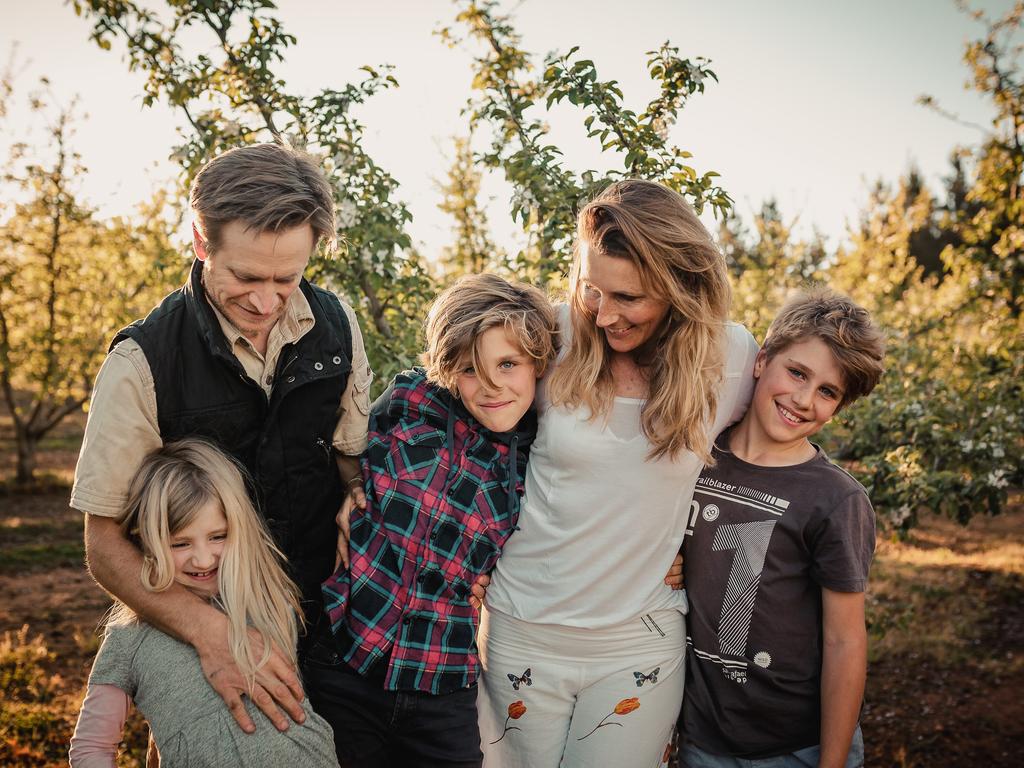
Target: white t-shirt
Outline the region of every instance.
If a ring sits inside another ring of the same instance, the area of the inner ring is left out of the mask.
[[[652,611],[666,609],[687,610],[685,591],[673,591],[662,582],[683,540],[695,484],[703,463],[688,450],[673,459],[647,460],[650,445],[640,429],[640,413],[644,400],[617,397],[607,422],[600,418],[590,421],[586,407],[574,410],[550,406],[543,387],[538,390],[539,430],[531,450],[517,532],[506,543],[486,596],[487,606],[525,621],[588,628],[610,627]],[[709,440],[745,413],[753,388],[752,370],[758,346],[747,329],[729,322],[726,331],[725,374],[721,386],[716,417],[708,429]]]

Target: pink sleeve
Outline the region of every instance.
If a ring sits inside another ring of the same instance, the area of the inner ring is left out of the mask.
[[[82,705],[77,724],[70,744],[69,761],[72,768],[114,768],[118,745],[121,741],[124,725],[132,700],[124,691],[113,685],[90,685]]]

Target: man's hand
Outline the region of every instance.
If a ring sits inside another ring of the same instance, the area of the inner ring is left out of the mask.
[[[684,588],[683,563],[683,558],[681,553],[677,554],[664,579],[664,583],[669,586],[674,590],[679,590]]]
[[[468,600],[471,606],[479,611],[482,608],[484,599],[486,594],[486,590],[490,583],[490,576],[487,574],[481,574],[471,587],[471,593]]]
[[[139,578],[142,566],[142,554],[127,540],[114,519],[88,514],[85,523],[85,541],[89,571],[100,585],[128,605],[151,624],[195,648],[207,680],[224,701],[242,729],[250,733],[256,729],[241,700],[242,694],[249,695],[247,682],[237,667],[229,647],[227,617],[207,602],[177,583],[162,592],[154,593],[144,589]],[[250,697],[280,730],[286,730],[288,723],[279,706],[297,722],[305,720],[300,703],[304,695],[296,673],[285,656],[275,647],[268,661],[259,671]],[[257,658],[262,652],[259,635],[250,630]]]
[[[334,569],[337,570],[340,564],[344,564],[347,569],[350,565],[349,549],[350,529],[350,516],[353,508],[366,509],[366,500],[365,493],[362,487],[353,485],[346,496],[341,508],[336,516],[336,522],[338,529],[338,536]]]
[[[304,723],[305,715],[301,705],[304,694],[295,670],[276,646],[272,648],[270,658],[257,672],[255,684],[251,692],[229,649],[227,618],[220,614],[221,619],[203,633],[204,641],[195,645],[204,674],[211,686],[224,701],[239,726],[247,733],[254,733],[255,726],[242,701],[242,694],[248,695],[279,731],[286,731],[290,725],[282,709],[297,723]],[[262,656],[259,634],[250,628],[249,635],[256,657]]]

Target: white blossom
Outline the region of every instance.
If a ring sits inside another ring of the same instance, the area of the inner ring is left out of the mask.
[[[986,479],[988,484],[996,488],[1002,488],[1008,486],[1008,481],[1004,476],[1005,473],[1003,469],[997,468],[989,473]]]
[[[334,164],[339,170],[343,170],[349,167],[352,163],[353,158],[352,154],[341,150],[340,150],[334,154],[332,158]]]
[[[896,525],[900,525],[906,521],[911,515],[911,507],[907,503],[899,507],[891,516],[892,520]]]
[[[348,198],[344,198],[339,204],[337,210],[337,221],[339,228],[346,229],[350,228],[358,220],[358,210],[355,202]]]

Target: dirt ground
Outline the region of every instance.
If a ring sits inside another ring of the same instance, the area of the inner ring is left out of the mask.
[[[987,768],[1024,765],[1024,509],[1018,494],[1012,511],[997,518],[977,518],[967,527],[929,517],[905,542],[880,537],[868,598],[870,661],[863,724],[868,766],[883,768]],[[42,466],[60,467],[47,490],[25,495],[0,488],[0,686],[0,766],[66,766],[66,747],[98,640],[98,629],[109,602],[84,571],[81,542],[81,515],[67,507],[67,486],[76,451],[74,423],[49,446]],[[134,720],[119,765],[138,765],[144,738],[141,722]],[[6,446],[0,433],[0,475],[4,474]]]

